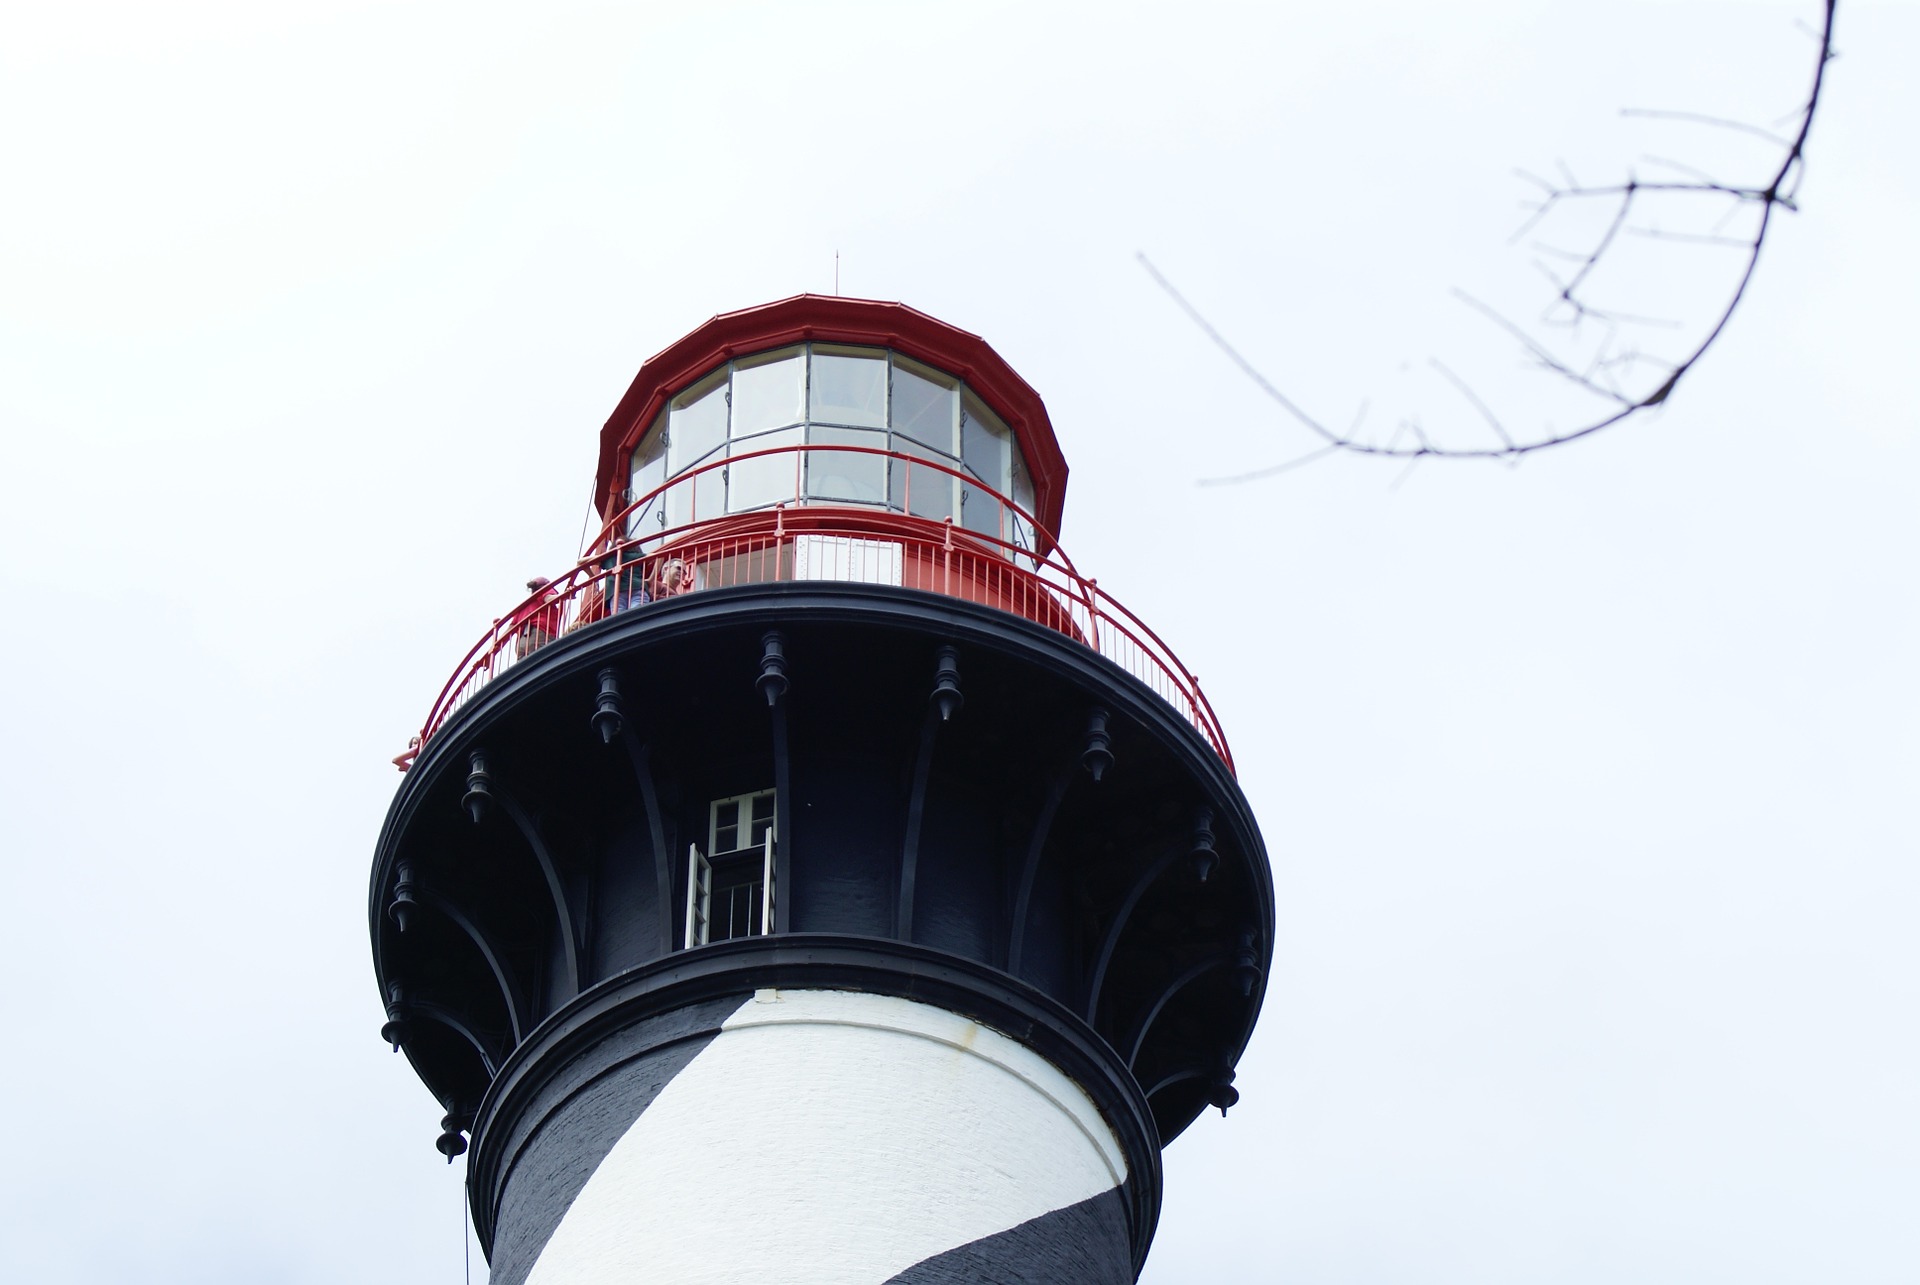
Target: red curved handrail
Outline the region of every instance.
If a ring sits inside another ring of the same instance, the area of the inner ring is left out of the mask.
[[[727,585],[796,579],[799,540],[808,536],[848,537],[895,551],[891,583],[968,598],[1040,623],[1096,651],[1140,679],[1186,718],[1233,771],[1233,759],[1217,716],[1196,680],[1156,632],[1076,569],[1055,540],[1045,556],[1006,538],[911,514],[911,468],[901,489],[901,509],[885,506],[805,499],[801,471],[806,455],[831,452],[879,456],[960,479],[1043,532],[1044,528],[1023,508],[965,472],[920,457],[857,446],[788,445],[710,461],[671,479],[619,511],[569,572],[529,594],[468,649],[437,696],[421,730],[395,762],[404,772],[423,744],[463,705],[529,653],[572,631],[664,597]],[[698,516],[698,478],[748,461],[789,454],[797,457],[793,495],[767,507],[730,514]],[[689,487],[688,521],[649,535],[618,537],[629,518],[680,485]]]

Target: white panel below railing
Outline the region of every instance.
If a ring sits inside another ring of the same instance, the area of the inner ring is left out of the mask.
[[[807,534],[795,536],[793,570],[795,580],[827,580],[897,586],[902,584],[903,547],[900,543],[841,536]]]

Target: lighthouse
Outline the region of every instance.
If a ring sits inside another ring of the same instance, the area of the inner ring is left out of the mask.
[[[1161,638],[1070,559],[1060,539],[1068,470],[1040,396],[982,339],[901,304],[807,295],[715,317],[644,363],[599,435],[595,499],[600,528],[573,566],[533,581],[454,666],[407,750],[374,858],[368,917],[386,1039],[439,1102],[439,1151],[467,1165],[467,1200],[496,1285],[623,1285],[628,1282],[1131,1282],[1147,1257],[1162,1193],[1161,1149],[1211,1107],[1224,1113],[1265,989],[1275,923],[1268,861],[1221,726],[1197,681]],[[1202,604],[1179,627],[1191,639],[1207,624]]]

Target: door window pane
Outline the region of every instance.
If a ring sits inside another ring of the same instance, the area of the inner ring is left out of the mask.
[[[951,452],[954,445],[954,428],[957,394],[955,381],[896,357],[893,374],[892,428],[938,450]]]
[[[712,806],[712,829],[711,844],[715,856],[738,850],[742,845],[738,840],[740,799],[730,799],[715,802]]]
[[[772,455],[730,463],[727,469],[727,512],[741,512],[797,499],[801,455],[797,452]],[[762,434],[732,443],[730,450],[736,456],[783,447],[800,446],[803,439],[803,429],[791,428]]]
[[[717,859],[736,852],[760,850],[774,827],[775,793],[772,789],[715,801],[710,806],[710,828],[709,837],[713,858]]]
[[[809,397],[810,419],[830,423],[882,427],[886,425],[887,362],[883,354],[854,350],[831,350],[816,346],[813,353]]]
[[[736,363],[733,371],[731,436],[736,439],[765,430],[798,423],[804,418],[803,395],[804,355],[798,348],[778,353],[760,355]]]
[[[750,801],[751,815],[749,824],[748,845],[757,849],[762,848],[769,833],[773,829],[775,796],[772,791],[755,794]]]
[[[807,494],[809,498],[878,505],[885,502],[887,460],[884,456],[862,454],[850,451],[809,451],[807,458]],[[888,444],[885,433],[817,426],[809,428],[809,442],[818,445],[862,447],[884,450]]]
[[[668,433],[669,441],[668,462],[670,474],[678,474],[710,454],[725,441],[727,433],[727,373],[723,370],[673,399],[669,415]]]

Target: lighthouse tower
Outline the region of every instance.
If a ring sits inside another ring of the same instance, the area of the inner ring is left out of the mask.
[[[466,1158],[469,1206],[496,1285],[611,1285],[629,1282],[1132,1282],[1149,1251],[1161,1192],[1160,1150],[1210,1105],[1224,1110],[1262,998],[1274,926],[1270,871],[1223,734],[1197,682],[1156,634],[1073,564],[1059,542],[1067,469],[1039,395],[980,339],[900,304],[805,295],[714,318],[645,363],[600,434],[596,503],[604,525],[579,561],[504,613],[453,670],[401,764],[405,775],[377,843],[368,914],[389,1040],[440,1102],[442,1153]]]

